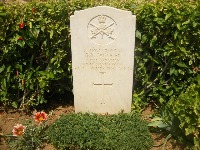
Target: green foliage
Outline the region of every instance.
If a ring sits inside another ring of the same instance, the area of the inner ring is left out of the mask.
[[[188,87],[186,91],[181,93],[177,100],[173,100],[173,99],[168,103],[168,107],[170,107],[174,114],[180,121],[179,127],[181,128],[183,133],[189,138],[187,139],[193,139],[194,144],[197,150],[200,146],[200,139],[199,135],[200,131],[200,75],[198,75],[197,79],[197,83],[193,83],[189,86]]]
[[[179,0],[167,0],[163,1],[159,1],[150,3],[145,3],[136,7],[133,10],[137,16],[136,46],[135,59],[135,71],[134,96],[135,100],[132,105],[136,108],[142,107],[146,103],[150,101],[156,104],[160,110],[162,114],[157,116],[160,118],[154,118],[152,123],[149,125],[154,125],[168,130],[173,136],[180,137],[180,139],[185,139],[185,135],[190,141],[192,141],[196,147],[198,147],[199,141],[198,132],[199,128],[197,123],[199,119],[194,113],[198,112],[195,105],[199,100],[197,97],[192,99],[192,96],[198,95],[195,83],[192,86],[191,83],[195,82],[195,79],[199,72],[199,68],[200,56],[198,52],[200,48],[199,44],[200,40],[199,23],[200,4],[199,1]],[[190,92],[190,96],[183,95],[186,90]],[[186,88],[190,85],[190,90]]]
[[[150,100],[162,105],[167,103],[171,97],[177,98],[182,91],[185,90],[190,83],[197,74],[199,70],[195,70],[195,67],[200,67],[198,61],[199,63],[200,56],[198,51],[200,48],[199,44],[200,38],[199,25],[199,2],[195,1],[181,0],[167,0],[163,1],[151,2],[136,6],[132,10],[137,16],[137,28],[136,35],[137,39],[136,43],[135,62],[135,67],[134,92],[138,94],[143,92],[145,97],[141,96],[141,105]]]
[[[6,106],[12,106],[15,108],[19,108],[23,109],[31,106],[35,106],[45,102],[49,94],[56,93],[57,92],[62,93],[67,90],[71,90],[72,85],[71,82],[70,40],[69,31],[69,21],[69,17],[68,5],[63,2],[58,5],[54,2],[48,2],[44,3],[29,3],[21,5],[20,4],[4,5],[2,9],[6,15],[0,18],[3,24],[1,25],[0,42],[0,103]]]
[[[148,130],[146,122],[142,120],[137,114],[128,114],[110,115],[104,116],[92,114],[77,114],[71,113],[64,116],[57,120],[53,124],[48,127],[47,134],[48,138],[53,145],[59,149],[103,149],[101,150],[109,149],[113,149],[117,150],[118,149],[123,150],[132,149],[147,150],[151,147],[153,143]]]

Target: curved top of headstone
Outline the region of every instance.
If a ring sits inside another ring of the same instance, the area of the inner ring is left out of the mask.
[[[105,13],[111,11],[112,11],[112,14],[114,10],[115,11],[121,13],[126,13],[128,15],[132,15],[131,11],[123,10],[108,6],[95,6],[97,7],[88,8],[83,10],[75,11],[74,14],[75,15],[79,13],[91,12],[91,10],[94,14],[94,11],[99,12],[100,11],[104,11]]]
[[[131,11],[123,10],[122,10],[108,6],[98,6],[96,7],[88,8],[84,10],[75,11],[73,16],[72,14],[71,19],[71,21],[74,20],[74,22],[80,22],[75,24],[83,24],[81,29],[87,29],[87,33],[83,33],[83,31],[84,30],[81,30],[82,34],[86,34],[88,35],[88,39],[95,44],[100,45],[107,45],[113,43],[118,38],[119,28],[122,25],[121,29],[126,28],[126,25],[133,24],[130,22],[126,22],[135,18]],[[85,24],[87,26],[83,27]],[[124,22],[125,24],[122,23]]]

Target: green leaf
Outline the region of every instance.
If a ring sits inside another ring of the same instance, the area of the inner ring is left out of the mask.
[[[34,45],[34,41],[33,40],[29,40],[25,42],[31,47],[32,49]]]
[[[42,80],[39,82],[39,86],[41,89],[45,87],[46,86],[46,82]]]
[[[173,90],[171,90],[168,95],[171,96],[172,96],[173,92],[174,94]]]
[[[41,32],[42,30],[44,33],[45,27],[46,26],[42,26],[41,28]]]
[[[179,23],[178,22],[177,27],[180,31],[181,29],[181,24]]]
[[[157,58],[155,57],[154,59],[152,56],[148,55],[147,57],[155,62],[155,63],[160,64],[161,64],[161,61]]]
[[[142,35],[142,43],[145,43],[148,39],[146,35]]]
[[[52,39],[53,35],[53,30],[51,30],[50,33],[50,39]]]
[[[182,25],[189,24],[190,23],[190,19],[188,19],[188,20],[182,23]]]
[[[172,13],[168,13],[170,14],[166,14],[165,19],[166,20],[171,17]]]
[[[174,35],[174,39],[176,39],[178,34],[178,31],[175,31]]]
[[[153,122],[163,120],[162,118],[155,116],[157,117],[155,117],[150,121]]]
[[[32,31],[33,36],[37,39],[38,36],[40,31],[39,29],[33,28]]]
[[[154,46],[153,45],[157,40],[157,36],[155,34],[150,42],[150,47]]]
[[[180,67],[184,68],[188,68],[186,64],[183,62],[179,62],[176,64]]]
[[[25,41],[20,41],[22,40],[18,41],[17,43],[20,47],[24,47],[25,43]]]
[[[5,17],[6,15],[6,13],[0,13],[0,17]]]
[[[137,30],[136,31],[136,37],[141,40],[141,36],[142,37],[140,32]]]
[[[3,84],[1,86],[3,90],[7,91],[7,83],[6,78],[3,78],[2,81]]]
[[[187,53],[185,47],[179,47],[182,52]]]
[[[191,59],[189,62],[189,65],[192,65],[193,63],[193,61]]]
[[[168,127],[168,125],[162,122],[164,121],[161,120],[157,120],[159,121],[150,122],[147,126],[155,127],[156,126],[160,128],[164,128]]]
[[[30,84],[29,87],[31,90],[34,90],[34,85],[32,84]]]
[[[18,106],[17,102],[12,102],[12,107],[17,108]]]
[[[52,73],[50,73],[46,76],[50,79],[53,79],[54,78],[54,74]]]
[[[29,72],[28,75],[27,79],[29,79],[27,80],[31,79],[31,77],[33,73],[34,72]]]
[[[11,66],[8,66],[7,68],[7,72],[10,72]]]
[[[16,68],[19,69],[21,72],[22,70],[22,65],[18,64],[17,63]]]
[[[0,73],[2,73],[4,71],[5,67],[4,63],[0,69]]]
[[[39,71],[39,75],[40,74],[44,76],[47,76],[48,72],[46,71]]]
[[[32,22],[29,22],[29,27],[32,28]]]
[[[193,27],[195,28],[198,24],[199,23],[193,22]]]
[[[10,73],[7,73],[7,82],[11,81],[10,80]]]
[[[50,60],[50,63],[52,63],[58,58],[54,57]]]

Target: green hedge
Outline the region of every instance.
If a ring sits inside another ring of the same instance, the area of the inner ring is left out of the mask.
[[[103,116],[92,114],[77,114],[71,113],[64,116],[57,120],[51,125],[49,127],[47,131],[47,136],[50,141],[56,148],[61,150],[68,149],[74,149],[78,150],[79,149],[84,150],[89,149],[94,150],[112,150],[110,149],[119,150],[126,150],[130,149],[135,150],[149,150],[152,146],[153,142],[149,133],[146,122],[142,120],[138,115],[134,114],[121,114],[115,115]]]
[[[71,63],[70,46],[69,23],[69,16],[70,12],[68,8],[69,6],[63,3],[50,2],[48,3],[27,3],[22,5],[18,4],[8,5],[1,6],[1,11],[2,11],[0,20],[1,24],[0,49],[0,101],[4,106],[8,106],[12,105],[13,107],[22,109],[37,105],[46,102],[47,98],[56,93],[63,93],[66,91],[71,91],[72,84],[71,83]]]
[[[179,97],[177,99],[171,100],[169,101],[167,106],[172,110],[174,114],[178,119],[180,121],[179,126],[182,131],[183,134],[186,135],[187,141],[192,142],[195,147],[194,149],[199,149],[200,145],[200,139],[199,135],[200,131],[200,75],[198,75],[196,79],[196,82],[193,83],[189,86],[188,87],[186,91],[181,93]]]
[[[193,79],[198,73],[200,57],[199,53],[200,45],[200,34],[199,30],[200,26],[200,18],[198,17],[200,13],[200,3],[186,0],[167,0],[165,1],[159,1],[155,3],[148,3],[143,5],[136,9],[137,21],[137,40],[135,75],[135,84],[134,88],[135,92],[134,96],[136,100],[136,104],[140,105],[141,101],[145,102],[144,99],[156,101],[157,104],[166,104],[171,97],[176,98],[183,91],[184,91]]]
[[[199,149],[199,133],[200,131],[198,126],[199,118],[197,117],[199,113],[198,104],[199,104],[198,89],[195,85],[196,77],[199,73],[200,61],[200,17],[199,19],[200,11],[200,2],[198,1],[177,0],[173,1],[169,0],[163,1],[165,0],[154,3],[148,3],[136,9],[137,19],[137,33],[136,31],[137,38],[136,61],[134,95],[135,100],[134,102],[134,108],[137,108],[146,102],[153,101],[160,109],[162,115],[164,115],[164,121],[170,126],[171,132],[175,137],[181,140],[186,138],[188,142],[191,142],[196,147],[193,149]]]

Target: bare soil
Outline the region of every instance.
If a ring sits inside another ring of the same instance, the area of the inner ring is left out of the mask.
[[[33,110],[29,112],[20,111],[22,112],[16,111],[2,111],[4,110],[0,111],[0,134],[3,135],[7,134],[11,134],[13,127],[16,123],[22,123],[26,120],[33,119],[33,115],[36,111],[37,110]],[[41,109],[43,110],[49,114],[48,117],[48,121],[51,123],[55,121],[57,119],[62,115],[70,112],[74,112],[74,108],[73,104],[65,104],[61,103],[63,104],[53,104],[53,106],[50,106],[49,104],[49,109]],[[157,130],[151,131],[152,138],[154,139],[154,147],[150,150],[162,150],[162,147],[167,135],[168,134],[165,134],[158,129]],[[181,145],[176,143],[174,139],[169,139],[171,140],[168,140],[165,146],[165,150],[182,150],[186,149]],[[149,106],[142,112],[142,116],[148,121],[152,120],[151,119],[152,110],[150,106]],[[9,150],[8,146],[7,146],[5,141],[1,137],[0,142],[0,150]],[[46,144],[45,146],[44,144],[43,150],[57,150],[50,144]]]

